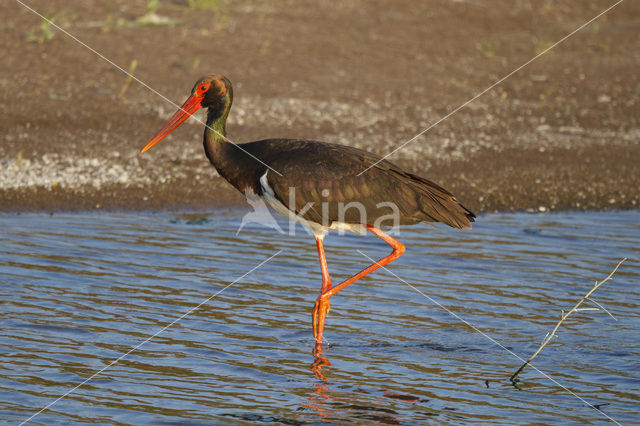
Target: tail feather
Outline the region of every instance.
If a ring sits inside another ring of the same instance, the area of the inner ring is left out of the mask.
[[[419,198],[420,212],[416,215],[416,219],[422,221],[432,221],[441,222],[456,228],[471,228],[471,222],[475,221],[475,214],[458,202],[454,196],[450,192],[431,181],[416,175],[404,173],[412,187],[417,193]]]

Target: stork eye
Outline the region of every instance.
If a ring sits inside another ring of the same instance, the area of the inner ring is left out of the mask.
[[[207,90],[207,86],[206,85],[202,85],[201,87],[200,85],[200,91],[203,92]]]

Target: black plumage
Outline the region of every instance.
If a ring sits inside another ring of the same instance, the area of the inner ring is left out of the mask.
[[[209,108],[204,144],[207,156],[222,176],[243,193],[249,188],[257,194],[263,195],[259,180],[266,172],[268,182],[279,201],[295,213],[299,213],[311,202],[312,206],[302,215],[308,220],[326,225],[334,221],[343,220],[348,223],[359,223],[363,215],[355,207],[344,209],[347,203],[357,203],[365,208],[366,224],[372,225],[379,217],[391,214],[389,205],[380,203],[394,203],[400,213],[399,224],[411,224],[419,222],[441,222],[456,228],[470,228],[475,216],[471,211],[459,203],[450,192],[431,181],[403,170],[388,160],[380,160],[379,156],[357,148],[324,142],[293,139],[268,139],[236,145],[227,142],[225,138],[226,121],[233,99],[231,84],[225,77],[211,76],[221,86],[211,98],[205,96],[202,106]],[[295,205],[290,205],[290,188],[295,188]],[[318,207],[324,203],[327,215]],[[340,202],[344,214],[340,217]]]
[[[295,218],[311,228],[315,235],[322,271],[322,289],[312,313],[314,335],[316,339],[315,354],[321,351],[325,318],[329,310],[329,298],[359,279],[400,257],[405,251],[404,245],[381,230],[380,226],[410,224],[421,222],[441,222],[456,228],[470,228],[476,215],[459,203],[449,191],[424,178],[405,171],[393,163],[367,151],[347,146],[323,142],[292,139],[270,139],[236,145],[226,139],[226,122],[233,100],[233,90],[230,82],[224,76],[210,75],[199,80],[192,89],[190,97],[143,149],[143,153],[163,139],[199,108],[208,108],[204,142],[205,153],[220,175],[241,192],[263,197],[272,207],[284,214],[295,214]],[[388,243],[394,249],[391,253],[338,285],[332,286],[322,240],[329,229],[341,229],[356,232],[369,231]]]
[[[349,223],[358,223],[362,216],[355,206],[344,210],[347,203],[357,203],[365,207],[368,224],[372,224],[381,216],[389,215],[390,208],[386,203],[392,203],[396,205],[400,214],[400,224],[411,224],[419,222],[441,222],[456,228],[468,228],[475,217],[473,213],[460,204],[450,192],[425,178],[409,173],[392,163],[366,151],[348,146],[315,141],[284,139],[271,139],[242,144],[239,148],[224,142],[226,151],[234,151],[235,156],[214,156],[212,162],[221,174],[243,193],[247,187],[261,195],[262,191],[258,182],[261,176],[267,173],[267,179],[278,199],[290,209],[298,213],[309,203],[314,203],[303,216],[307,219],[315,222],[344,220]],[[289,205],[291,188],[295,188],[295,205]],[[323,218],[319,206],[323,203],[327,205],[327,217]],[[275,170],[271,170],[246,153],[251,154]],[[340,202],[343,207],[344,218],[338,217]],[[211,150],[210,144],[216,144],[209,139],[206,145],[207,153]],[[221,158],[233,158],[233,161],[218,160]],[[358,175],[373,164],[376,164],[364,173]]]

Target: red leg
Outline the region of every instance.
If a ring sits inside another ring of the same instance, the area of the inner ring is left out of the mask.
[[[321,344],[325,318],[330,309],[330,306],[327,299],[326,303],[320,304],[317,300],[312,312],[312,316],[314,337],[316,338],[316,348]],[[317,247],[320,261],[322,276],[322,284],[321,295],[331,290],[331,281],[326,260],[323,243],[323,238],[316,238]]]
[[[367,229],[379,237],[392,246],[393,250],[390,254],[384,257],[377,262],[364,269],[349,279],[332,288],[331,286],[323,245],[321,239],[317,239],[318,248],[320,259],[323,278],[323,289],[315,304],[313,311],[313,321],[314,335],[316,338],[316,352],[321,350],[322,339],[325,320],[326,315],[329,311],[329,298],[334,295],[349,285],[368,274],[393,261],[400,257],[405,251],[404,245],[379,229],[367,224]]]

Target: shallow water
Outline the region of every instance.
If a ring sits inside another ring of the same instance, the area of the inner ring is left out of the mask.
[[[51,404],[29,421],[33,423],[186,423],[190,424],[274,422],[292,424],[317,422],[452,423],[561,423],[640,422],[640,267],[640,211],[593,213],[484,215],[470,232],[423,225],[403,228],[399,237],[408,251],[385,271],[377,271],[333,298],[325,332],[328,343],[323,358],[314,359],[310,312],[321,285],[314,240],[299,227],[295,236],[281,235],[258,225],[248,225],[236,236],[244,211],[224,211],[191,216],[167,213],[39,214],[0,215],[0,418],[19,424]],[[334,284],[367,265],[367,256],[378,259],[388,253],[389,247],[374,236],[329,235],[325,241]],[[527,366],[515,387],[508,378],[523,363],[506,350],[526,359],[558,321],[561,310],[570,309],[598,280],[604,279],[622,257],[630,258],[594,296],[618,321],[601,312],[578,312],[559,329],[559,336],[532,363],[548,377]]]

